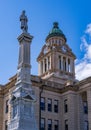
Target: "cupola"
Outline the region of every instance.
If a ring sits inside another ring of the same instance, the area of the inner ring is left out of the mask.
[[[69,46],[68,46],[66,37],[65,36],[61,29],[59,28],[58,23],[59,22],[54,22],[53,25],[53,27],[47,36],[45,40],[45,44],[43,46],[39,55],[37,59],[39,67],[38,68],[38,72],[39,76],[43,79],[47,79],[51,81],[58,82],[63,84],[68,80],[72,80],[73,82],[75,78],[75,74],[74,61],[76,58],[76,57]]]
[[[50,38],[59,37],[63,38],[65,41],[66,43],[66,38],[62,31],[59,27],[58,24],[58,22],[54,22],[53,25],[53,26],[52,30],[51,30],[46,38],[46,40],[47,42]]]

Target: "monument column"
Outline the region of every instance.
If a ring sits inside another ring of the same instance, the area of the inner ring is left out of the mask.
[[[16,88],[15,89],[12,93],[11,97],[10,102],[12,108],[11,113],[11,117],[10,122],[8,126],[8,130],[37,130],[36,123],[34,108],[35,101],[36,101],[34,93],[32,89],[31,83],[31,79],[30,75],[31,75],[30,71],[31,67],[30,60],[30,45],[33,37],[28,33],[28,28],[27,24],[28,20],[26,14],[25,16],[25,11],[23,11],[20,17],[22,33],[18,38],[19,44],[19,57],[17,71],[17,80],[15,84]]]

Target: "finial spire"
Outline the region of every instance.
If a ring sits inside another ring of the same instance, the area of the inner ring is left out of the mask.
[[[60,28],[58,26],[58,22],[54,22],[53,25],[54,25],[53,28]]]
[[[20,15],[21,28],[23,31],[23,33],[27,33],[28,29],[28,25],[27,24],[28,20],[26,15],[25,14],[25,10],[23,10],[21,16]]]

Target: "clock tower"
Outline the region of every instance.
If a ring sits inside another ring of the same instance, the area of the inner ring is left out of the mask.
[[[53,26],[52,30],[49,33],[45,40],[45,43],[41,50],[41,51],[37,59],[39,66],[38,70],[39,74],[40,77],[44,79],[47,79],[52,81],[61,83],[63,84],[67,82],[68,80],[73,81],[75,80],[75,76],[74,61],[76,58],[76,57],[73,53],[70,47],[68,46],[66,37],[65,36],[61,29],[59,27],[57,22],[55,22],[54,21]]]

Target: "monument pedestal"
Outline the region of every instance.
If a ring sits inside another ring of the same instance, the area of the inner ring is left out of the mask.
[[[27,90],[21,87],[19,88],[17,90],[17,88],[13,91],[11,100],[10,102],[12,106],[11,119],[11,121],[9,125],[8,130],[37,130],[37,128],[34,110],[34,105],[36,100],[35,99],[33,91],[32,92],[31,87],[29,91],[29,87]]]

